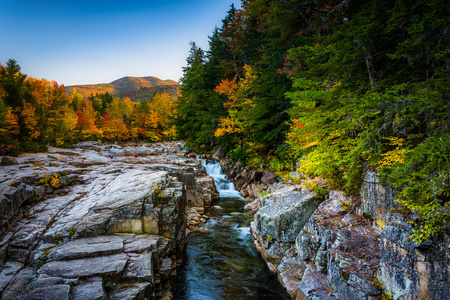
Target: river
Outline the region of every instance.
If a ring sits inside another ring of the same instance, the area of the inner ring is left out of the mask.
[[[183,265],[177,269],[177,277],[173,287],[174,299],[188,299],[193,300],[216,299],[291,299],[285,291],[273,273],[269,270],[253,244],[253,238],[250,232],[250,223],[253,218],[253,214],[243,210],[247,201],[241,198],[238,192],[234,188],[233,184],[226,179],[219,164],[214,161],[201,161],[209,175],[214,177],[216,185],[221,197],[205,213],[211,218],[206,222],[204,227],[210,229],[212,233],[192,233],[188,236]]]

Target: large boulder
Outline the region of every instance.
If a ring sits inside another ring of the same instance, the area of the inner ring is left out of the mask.
[[[254,219],[255,227],[257,234],[269,240],[276,240],[282,242],[287,242],[294,243],[300,231],[321,202],[321,198],[315,194],[303,192],[292,192],[267,198],[264,202],[264,204],[255,215]]]

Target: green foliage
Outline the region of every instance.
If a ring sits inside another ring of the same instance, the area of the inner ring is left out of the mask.
[[[273,241],[273,237],[270,235],[266,236],[265,235],[264,239],[270,242]]]
[[[367,211],[364,211],[363,213],[363,217],[371,221],[374,221],[375,220],[373,216]]]
[[[186,140],[187,146],[200,152],[204,152],[212,149],[214,145],[214,132],[218,125],[219,118],[225,110],[222,97],[211,89],[205,81],[207,67],[204,51],[192,42],[190,55],[187,60],[188,66],[183,69],[184,73],[182,80],[182,93],[175,104],[176,115],[174,121],[178,132],[179,138]]]
[[[349,201],[345,201],[341,202],[341,208],[346,212],[348,212],[351,205],[351,202]]]
[[[152,185],[152,191],[154,200],[154,204],[159,207],[161,207],[164,203],[165,205],[164,196],[164,192],[158,184],[154,183]]]
[[[68,229],[69,235],[70,237],[74,235],[76,231],[77,230],[73,227],[71,227]]]

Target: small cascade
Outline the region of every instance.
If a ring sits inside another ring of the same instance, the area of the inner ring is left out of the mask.
[[[216,161],[212,160],[208,160],[202,159],[201,161],[202,165],[205,169],[207,174],[213,177],[215,182],[216,187],[219,193],[221,198],[242,198],[239,192],[235,190],[234,184],[228,180],[222,169],[220,164]]]
[[[211,160],[201,160],[202,165],[206,170],[207,174],[214,178],[217,189],[220,193],[220,199],[214,202],[212,208],[206,208],[205,213],[210,217],[204,225],[210,233],[193,232],[188,236],[186,244],[185,261],[177,270],[177,277],[172,290],[175,299],[197,300],[202,299],[254,299],[277,300],[289,300],[290,298],[273,273],[268,269],[266,264],[261,258],[254,245],[254,239],[250,232],[250,224],[253,220],[252,214],[243,210],[246,202],[235,189],[233,184],[227,178],[218,162]]]

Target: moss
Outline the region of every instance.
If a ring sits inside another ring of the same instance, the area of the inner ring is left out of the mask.
[[[363,217],[371,221],[374,221],[375,219],[368,211],[364,211],[363,213]]]
[[[340,205],[342,209],[346,212],[348,212],[351,205],[351,202],[349,201],[342,201]]]
[[[69,235],[69,236],[73,236],[74,235],[76,231],[74,227],[72,227],[68,229]]]

